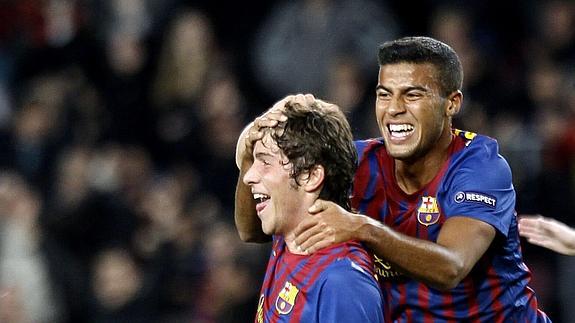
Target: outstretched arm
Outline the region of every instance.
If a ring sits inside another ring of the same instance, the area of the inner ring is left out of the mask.
[[[566,255],[575,256],[575,229],[568,226],[567,225],[552,218],[544,217],[540,215],[522,215],[519,220],[519,231],[520,235],[526,238],[528,242],[554,251]]]
[[[385,225],[373,219],[363,215],[351,213],[331,202],[319,200],[310,208],[310,213],[314,214],[303,221],[294,232],[295,243],[304,251],[311,253],[332,244],[348,240],[358,240],[364,242],[375,254],[389,262],[402,272],[409,276],[422,281],[438,289],[449,289],[455,287],[471,270],[476,263],[485,252],[495,237],[495,229],[490,225],[481,221],[465,217],[452,217],[444,223],[436,243],[411,237],[397,232]]]

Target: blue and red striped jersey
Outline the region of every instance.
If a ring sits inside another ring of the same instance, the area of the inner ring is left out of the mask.
[[[548,321],[547,315],[538,310],[536,295],[528,285],[532,275],[522,259],[515,209],[515,195],[510,168],[498,151],[497,141],[488,137],[454,129],[448,158],[431,182],[414,194],[407,194],[398,187],[394,171],[394,160],[388,155],[382,139],[356,141],[359,159],[352,195],[352,207],[358,212],[379,220],[397,231],[413,237],[435,242],[443,223],[452,216],[465,216],[485,222],[493,226],[497,233],[492,245],[468,275],[454,288],[448,291],[440,291],[408,277],[395,270],[390,264],[376,257],[376,272],[381,286],[388,317],[393,321],[404,322],[528,322]]]
[[[296,322],[312,323],[317,322],[383,322],[383,313],[382,295],[374,275],[374,263],[370,256],[358,242],[346,242],[326,248],[309,255],[299,255],[290,253],[282,236],[273,236],[273,245],[260,295],[255,319],[255,323]]]

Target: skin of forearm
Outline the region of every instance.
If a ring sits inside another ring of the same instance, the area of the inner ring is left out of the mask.
[[[567,235],[568,239],[568,240],[565,245],[567,249],[566,254],[571,256],[575,256],[575,229],[569,228],[569,234]]]
[[[249,169],[249,165],[247,162],[243,162],[236,187],[235,198],[235,203],[234,218],[236,227],[241,240],[245,242],[254,242],[258,243],[271,241],[271,237],[264,233],[261,228],[261,222],[256,213],[255,208],[255,203],[249,186],[243,183],[242,179],[245,173]]]
[[[445,290],[453,288],[469,273],[465,271],[463,263],[451,252],[446,248],[435,243],[407,236],[397,232],[386,226],[372,219],[368,218],[365,224],[361,227],[359,235],[360,239],[379,257],[389,262],[399,271],[430,286],[440,290]]]

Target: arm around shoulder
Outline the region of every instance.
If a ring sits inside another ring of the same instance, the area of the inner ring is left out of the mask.
[[[437,242],[428,241],[405,235],[373,219],[365,224],[359,237],[375,254],[392,264],[395,268],[409,276],[440,290],[448,290],[456,286],[470,271],[494,239],[495,229],[488,224],[477,220],[464,217],[454,217],[444,224]]]

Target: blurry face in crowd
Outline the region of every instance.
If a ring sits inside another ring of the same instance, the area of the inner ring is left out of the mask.
[[[376,115],[378,124],[389,154],[394,158],[402,160],[414,160],[432,150],[444,131],[450,131],[450,120],[445,113],[450,101],[441,96],[439,82],[435,67],[430,64],[399,63],[381,66],[379,72],[378,83],[376,91]]]
[[[136,264],[128,255],[125,251],[118,249],[105,250],[98,258],[94,266],[94,273],[93,280],[96,297],[103,306],[109,309],[116,309],[128,303],[136,294],[142,285],[142,279],[141,274]]]

